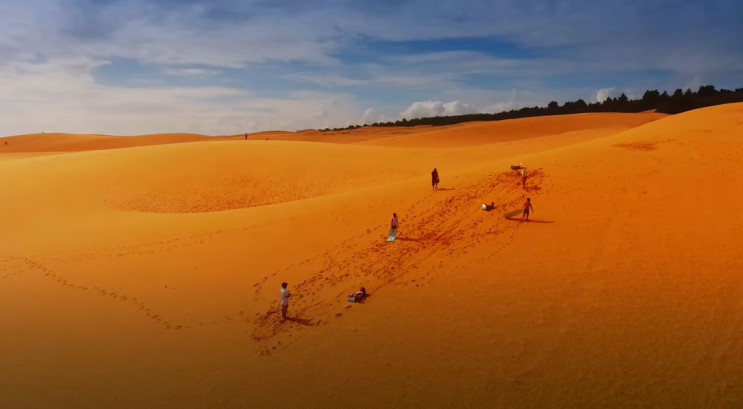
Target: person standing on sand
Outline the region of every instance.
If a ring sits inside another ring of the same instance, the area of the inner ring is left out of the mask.
[[[282,286],[282,288],[280,292],[281,306],[281,311],[283,319],[286,320],[287,316],[286,315],[289,304],[289,299],[291,295],[286,288],[288,284],[284,281],[281,286]]]
[[[523,212],[522,221],[526,220],[527,222],[529,217],[530,211],[530,209],[532,213],[534,210],[529,198],[526,199],[528,200],[524,203],[523,208]]]
[[[248,134],[246,132],[245,136],[245,140],[249,139],[248,138]]]
[[[526,186],[527,176],[526,170],[522,169],[521,172],[522,187],[525,189]]]
[[[433,190],[437,190],[439,182],[439,177],[438,172],[436,168],[434,168],[434,169],[431,175],[432,175],[432,184]]]
[[[393,213],[393,216],[391,220],[391,229],[395,229],[396,230],[398,226],[398,219],[396,213]]]

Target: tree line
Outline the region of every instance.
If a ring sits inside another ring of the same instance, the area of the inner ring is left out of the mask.
[[[623,92],[619,97],[613,98],[609,97],[605,101],[588,103],[582,99],[566,102],[561,105],[554,101],[543,107],[535,106],[491,114],[487,113],[405,119],[387,122],[379,122],[368,125],[353,125],[343,128],[330,128],[322,129],[323,132],[355,129],[367,126],[378,127],[407,127],[424,125],[437,126],[451,125],[471,121],[493,121],[542,116],[584,113],[607,112],[637,113],[650,110],[655,110],[660,113],[675,114],[699,108],[737,102],[743,102],[743,88],[738,88],[734,90],[718,89],[711,85],[703,85],[695,92],[690,89],[676,89],[674,93],[670,95],[665,91],[651,90],[646,91],[641,99],[629,99]]]

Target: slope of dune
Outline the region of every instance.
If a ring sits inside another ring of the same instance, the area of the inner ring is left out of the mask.
[[[579,114],[517,119],[500,121],[467,123],[443,128],[435,128],[423,133],[363,141],[363,145],[406,147],[453,147],[489,144],[564,133],[600,129],[605,129],[611,132],[617,132],[639,126],[666,117],[664,114],[649,113],[635,114],[611,113],[598,113],[594,114]]]
[[[134,136],[120,136],[50,133],[6,137],[2,139],[3,143],[0,147],[0,154],[20,152],[68,152],[112,149],[178,143],[208,140],[209,137],[196,134],[172,133]]]
[[[56,152],[74,152],[94,150],[103,150],[203,141],[218,142],[244,140],[255,141],[285,141],[338,143],[343,144],[356,143],[383,146],[420,147],[444,147],[467,146],[501,142],[568,132],[602,129],[612,132],[626,129],[659,119],[666,115],[647,112],[640,114],[623,114],[611,113],[570,115],[489,122],[475,122],[439,127],[424,126],[410,127],[366,127],[350,130],[321,132],[316,130],[307,130],[295,132],[271,131],[237,135],[212,137],[195,134],[174,133],[131,136],[122,136],[52,133],[23,135],[3,138],[4,144],[0,145],[0,155],[11,153]]]
[[[493,144],[483,129],[434,135],[429,147],[413,147],[424,141],[393,142],[397,147],[261,141],[249,144],[225,141],[86,152],[0,161],[0,224],[0,314],[2,359],[0,408],[251,407],[292,408],[463,407],[614,407],[735,408],[743,406],[743,338],[743,246],[739,238],[743,232],[743,104],[730,104],[608,130],[589,116],[568,125],[540,118],[513,129],[521,138]],[[288,321],[281,321],[277,303],[279,284],[286,281],[292,294]],[[535,208],[531,223],[505,218],[503,214],[519,207],[530,196]],[[400,216],[399,240],[388,244],[385,239],[392,211]],[[523,162],[530,176],[525,190],[508,165]],[[345,296],[363,285],[371,295],[362,303],[348,303]],[[441,172],[442,190],[431,191],[429,173],[434,166]],[[231,181],[233,175],[250,178],[252,185]],[[497,209],[483,212],[479,205],[492,202]],[[197,214],[187,201],[200,197]],[[724,214],[711,210],[724,202]]]

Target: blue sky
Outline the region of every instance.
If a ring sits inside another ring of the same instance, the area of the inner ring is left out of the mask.
[[[587,100],[623,92],[638,96],[647,88],[670,89],[712,85],[743,88],[743,2],[736,0],[601,0],[457,0],[351,1],[347,0],[26,0],[0,4],[0,135],[45,132],[107,133],[124,135],[161,132],[194,132],[215,135],[278,129],[322,128],[408,117],[496,111],[580,98]]]

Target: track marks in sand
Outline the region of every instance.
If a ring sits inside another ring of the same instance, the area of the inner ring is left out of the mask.
[[[40,259],[45,262],[62,263],[93,260],[105,258],[120,258],[139,255],[151,255],[184,247],[204,244],[208,240],[219,235],[231,233],[238,233],[253,232],[258,229],[254,227],[239,228],[209,231],[178,238],[153,242],[91,250],[89,249],[78,251],[59,253],[54,253]]]
[[[154,323],[161,326],[165,329],[191,329],[190,325],[178,325],[172,323],[160,314],[155,312],[143,301],[135,297],[120,293],[96,286],[91,287],[73,282],[58,274],[42,263],[28,258],[15,258],[11,259],[0,260],[0,270],[12,268],[18,269],[18,271],[25,271],[38,273],[43,277],[63,287],[70,289],[93,294],[98,294],[99,296],[129,304]],[[229,321],[221,320],[214,321],[209,324],[215,324],[232,321],[231,317]]]
[[[244,310],[234,315],[226,315],[220,318],[189,323],[175,323],[171,320],[164,317],[162,313],[157,312],[141,298],[128,294],[124,294],[119,291],[83,283],[75,283],[47,266],[67,263],[109,258],[122,258],[134,256],[145,256],[165,252],[182,247],[203,245],[209,239],[221,234],[251,232],[253,227],[238,228],[205,232],[169,240],[108,248],[61,253],[57,253],[32,259],[28,257],[6,257],[0,259],[0,278],[8,278],[18,275],[31,272],[39,273],[43,277],[63,287],[76,290],[90,294],[97,294],[108,299],[123,302],[135,308],[146,318],[166,329],[184,329],[230,323],[237,320],[244,315]],[[165,286],[169,290],[176,289]]]
[[[667,143],[673,141],[673,139],[663,141],[641,142],[635,142],[615,144],[614,146],[617,147],[633,151],[641,151],[645,152],[654,150],[658,149],[659,144]]]
[[[261,354],[269,354],[282,347],[274,341],[279,336],[285,341],[289,337],[295,339],[314,325],[321,325],[343,317],[343,312],[354,305],[346,302],[345,295],[363,285],[371,295],[388,285],[408,285],[418,287],[431,283],[437,275],[465,267],[465,265],[451,266],[442,261],[432,261],[432,255],[443,255],[445,260],[458,256],[465,256],[475,247],[492,245],[494,250],[486,256],[474,255],[469,262],[476,263],[487,262],[508,246],[520,224],[504,219],[501,214],[520,205],[527,193],[531,196],[545,188],[547,175],[540,169],[529,172],[529,182],[526,191],[521,186],[520,176],[514,172],[505,172],[492,175],[472,185],[445,192],[433,192],[425,199],[414,204],[404,212],[397,212],[403,216],[398,238],[394,243],[385,242],[386,232],[381,225],[366,230],[366,236],[370,233],[378,237],[346,242],[306,262],[319,263],[319,271],[294,286],[290,315],[305,323],[304,325],[282,320],[278,305],[274,305],[253,320],[254,327],[251,336],[258,343]],[[494,210],[485,213],[480,207],[480,203],[493,201],[496,196],[500,199]]]
[[[19,257],[4,257],[0,259],[0,279],[4,279],[23,275],[29,268],[28,263],[28,259],[23,258]]]

